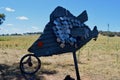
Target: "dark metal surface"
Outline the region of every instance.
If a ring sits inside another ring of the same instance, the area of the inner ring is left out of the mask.
[[[83,23],[84,22],[88,20],[87,13],[85,10],[81,15],[80,15],[77,17],[73,16],[69,11],[64,8],[60,7],[58,7],[51,13],[50,18],[50,22],[48,22],[48,23],[45,27],[43,33],[31,46],[28,50],[28,51],[33,53],[37,56],[39,57],[44,56],[49,56],[59,54],[70,52],[74,52],[79,49],[93,38],[97,36],[98,34],[97,28],[96,26],[95,30],[91,31],[93,30],[89,30],[91,29]],[[57,38],[54,32],[53,28],[55,25],[53,24],[53,20],[57,17],[61,17],[59,16],[64,16],[76,19],[82,21],[82,22],[83,26],[79,28],[75,28],[77,27],[73,25],[73,28],[71,30],[72,36],[75,37],[80,36],[84,36],[85,34],[84,29],[86,29],[90,32],[88,33],[89,35],[90,36],[85,39],[81,39],[77,41],[77,47],[73,46],[69,45],[71,44],[66,43],[64,48],[62,48],[61,49],[60,44],[62,44],[56,41]],[[43,46],[39,47],[41,46],[38,46],[38,43],[41,42],[43,43]],[[84,21],[83,19],[84,17]]]

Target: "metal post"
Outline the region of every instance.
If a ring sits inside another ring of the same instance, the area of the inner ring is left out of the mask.
[[[78,66],[76,55],[76,52],[73,52],[74,63],[75,67],[77,80],[81,80],[80,77]]]

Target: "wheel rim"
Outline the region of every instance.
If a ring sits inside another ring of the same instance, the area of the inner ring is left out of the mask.
[[[26,55],[21,58],[20,65],[20,69],[22,73],[27,74],[34,74],[39,70],[41,66],[41,62],[40,59],[33,54],[28,54]]]

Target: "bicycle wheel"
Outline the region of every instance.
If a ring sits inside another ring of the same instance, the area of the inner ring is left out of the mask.
[[[27,74],[31,74],[29,75],[34,74],[40,69],[41,66],[41,62],[40,59],[33,54],[27,54],[23,56],[20,61],[20,69],[22,73]]]

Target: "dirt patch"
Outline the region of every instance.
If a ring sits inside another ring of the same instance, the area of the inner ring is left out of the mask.
[[[79,71],[81,76],[81,80],[119,80],[120,78],[120,67],[119,62],[116,62],[114,56],[110,54],[96,53],[95,52],[91,54],[90,53],[89,60],[87,58],[87,54],[80,54],[79,63]],[[32,77],[36,80],[65,80],[63,79],[67,76],[65,75],[69,75],[73,78],[76,78],[75,70],[74,66],[73,57],[74,56],[70,53],[66,54],[56,55],[53,56],[47,57],[40,57],[42,64],[41,69]],[[19,66],[19,62],[23,55],[27,54],[28,52],[25,50],[20,50],[14,49],[16,50],[10,49],[0,49],[0,80],[25,80],[20,71]],[[31,77],[29,76],[28,76],[26,77]]]

